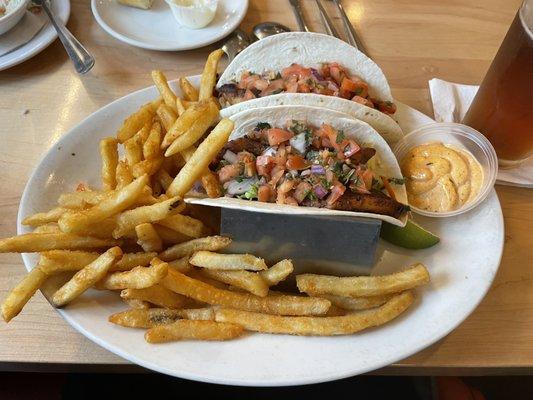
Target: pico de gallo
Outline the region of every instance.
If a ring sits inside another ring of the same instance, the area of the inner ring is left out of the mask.
[[[241,138],[229,141],[211,164],[211,169],[215,171],[226,196],[251,200],[296,206],[323,207],[340,210],[370,212],[389,215],[398,218],[407,210],[407,206],[397,202],[392,184],[402,184],[398,180],[376,175],[367,164],[375,156],[376,150],[371,147],[365,147],[348,137],[344,131],[338,130],[327,124],[315,127],[301,121],[291,120],[283,127],[275,127],[266,122],[258,123],[254,129]]]
[[[349,74],[339,63],[325,63],[318,69],[304,67],[298,64],[294,63],[278,72],[272,71],[267,71],[261,74],[245,71],[241,76],[239,81],[222,85],[217,91],[218,98],[222,106],[226,107],[244,101],[281,93],[312,93],[338,97],[353,101],[378,110],[387,114],[394,114],[396,110],[395,104],[389,101],[383,101],[369,96],[368,89],[368,84],[358,77]]]

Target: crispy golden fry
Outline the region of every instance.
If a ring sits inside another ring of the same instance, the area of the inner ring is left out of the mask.
[[[144,251],[148,252],[155,251],[162,251],[162,240],[157,233],[155,229],[151,223],[144,223],[136,226],[135,228],[135,232],[138,238],[137,243],[142,247]]]
[[[143,223],[154,222],[161,220],[165,218],[174,212],[178,212],[182,206],[183,202],[177,197],[173,197],[169,199],[152,205],[140,207],[130,210],[125,211],[118,216],[117,223],[117,227],[113,233],[113,237],[120,238],[129,232],[134,230],[136,226]]]
[[[143,160],[139,162],[132,167],[132,173],[135,178],[139,177],[146,174],[146,175],[151,176],[157,173],[163,162],[163,158],[162,157],[149,160]]]
[[[171,268],[175,269],[180,272],[185,273],[189,271],[193,268],[191,264],[189,264],[189,256],[185,256],[176,260],[170,261],[167,262],[169,266],[169,268]]]
[[[371,327],[382,325],[397,317],[402,313],[412,304],[414,297],[411,292],[405,292],[395,296],[381,307],[340,316],[328,317],[292,317],[269,315],[233,309],[222,309],[214,311],[216,321],[233,323],[242,325],[246,330],[270,333],[324,336],[352,334]]]
[[[199,102],[189,108],[181,115],[176,119],[172,125],[167,131],[162,143],[161,148],[165,149],[173,143],[176,138],[188,131],[195,122],[203,116],[210,108],[211,100],[205,100],[207,101]]]
[[[151,304],[148,302],[135,299],[123,299],[126,304],[127,304],[133,309],[147,310],[151,308]]]
[[[153,120],[151,120],[144,124],[143,126],[134,136],[134,137],[139,144],[143,145],[150,133],[153,124]]]
[[[128,271],[137,266],[145,266],[149,265],[150,261],[158,255],[154,252],[140,252],[138,253],[127,253],[123,254],[122,258],[115,263],[112,267],[110,271]]]
[[[159,158],[161,153],[160,149],[161,135],[161,125],[159,122],[155,122],[152,126],[148,136],[143,144],[143,157],[147,160],[151,160],[157,158]]]
[[[196,219],[191,217],[179,214],[175,214],[158,221],[158,224],[174,230],[190,237],[197,238],[203,236],[206,229],[202,221]]]
[[[189,262],[193,265],[204,268],[219,270],[246,270],[259,271],[268,269],[264,260],[264,259],[256,257],[250,254],[221,254],[208,251],[197,251],[192,256]]]
[[[191,101],[198,101],[199,97],[199,93],[197,89],[192,85],[188,79],[184,77],[180,77],[179,80],[179,85],[183,93],[186,100]]]
[[[156,180],[160,183],[161,187],[166,191],[172,182],[172,180],[173,180],[171,176],[163,166],[155,175]]]
[[[158,108],[156,112],[161,121],[161,123],[165,131],[169,131],[174,123],[178,117],[178,115],[174,109],[170,107],[163,103]]]
[[[66,283],[58,290],[54,294],[52,300],[56,307],[61,307],[73,300],[104,277],[107,272],[118,258],[122,256],[122,250],[118,247],[113,247],[101,255],[94,261],[79,271]]]
[[[246,271],[212,270],[206,269],[199,272],[208,277],[245,290],[257,296],[262,297],[268,296],[269,287],[263,278],[257,273]]]
[[[172,196],[176,195],[183,196],[190,190],[196,180],[205,173],[211,161],[227,142],[235,123],[228,119],[222,119],[201,144],[192,156],[178,174],[167,191]]]
[[[82,236],[82,234],[99,238],[106,239],[113,239],[112,234],[117,224],[117,214],[103,220],[96,224],[89,226],[81,232],[76,233]]]
[[[395,294],[391,294],[369,297],[348,297],[332,295],[324,295],[326,294],[318,296],[320,297],[328,299],[332,304],[345,310],[354,311],[358,311],[376,307],[381,306],[392,298]]]
[[[284,259],[266,270],[259,272],[260,276],[264,279],[268,286],[274,286],[285,279],[293,272],[294,268],[291,260],[287,259]]]
[[[116,189],[120,190],[121,189],[126,186],[132,182],[134,178],[131,169],[127,163],[123,161],[119,161],[117,166],[115,175],[116,177]]]
[[[213,96],[213,90],[215,86],[217,73],[217,69],[219,61],[224,53],[221,49],[217,49],[209,54],[208,58],[205,65],[201,78],[200,88],[199,93],[199,100],[202,100],[210,98]]]
[[[285,315],[320,315],[326,313],[331,304],[328,300],[316,298],[287,295],[281,295],[261,297],[246,293],[233,292],[226,290],[216,288],[201,281],[191,278],[170,268],[167,275],[161,282],[166,287],[175,292],[192,298],[198,301],[214,305],[260,312]]]
[[[61,233],[61,232],[57,223],[49,223],[42,225],[38,226],[34,229],[32,233]]]
[[[22,222],[23,225],[34,226],[40,226],[49,223],[53,222],[57,222],[60,217],[66,212],[70,210],[62,207],[57,207],[52,209],[47,212],[37,213],[29,216],[25,218]]]
[[[222,196],[222,192],[220,183],[217,176],[212,171],[208,169],[201,177],[201,182],[209,198],[217,198]]]
[[[300,291],[312,295],[331,294],[340,296],[355,297],[365,297],[376,296],[399,292],[413,288],[429,282],[430,279],[429,274],[425,266],[421,264],[416,264],[405,270],[393,274],[382,276],[338,277],[321,275],[305,274],[296,276],[297,287]]]
[[[186,110],[187,109],[192,106],[198,103],[198,101],[193,101],[183,100],[181,101],[182,103]]]
[[[135,267],[129,271],[111,273],[98,282],[97,288],[101,289],[118,290],[131,288],[132,289],[143,289],[157,284],[167,274],[168,264],[163,262],[154,262],[155,258],[151,263],[151,267]]]
[[[125,157],[128,165],[131,169],[136,164],[142,161],[143,155],[142,148],[142,144],[137,136],[133,136],[124,143],[124,147]]]
[[[208,107],[196,121],[191,125],[189,129],[175,139],[165,151],[165,156],[168,157],[182,151],[195,144],[218,119],[219,115],[219,110],[213,101],[208,101]]]
[[[174,245],[180,243],[186,242],[191,238],[181,233],[161,225],[155,224],[154,227],[156,231],[166,245]]]
[[[186,108],[183,103],[182,99],[178,97],[176,99],[176,105],[177,115],[180,116],[185,112]]]
[[[203,308],[199,308],[187,309],[178,310],[180,316],[185,319],[192,320],[209,320],[214,321],[215,317],[215,313],[213,307],[207,307]]]
[[[157,108],[161,104],[161,100],[156,100],[156,101],[148,103],[143,106],[136,112],[128,117],[124,122],[122,126],[117,133],[117,138],[121,144],[122,143],[134,136],[145,124],[151,121],[154,115]]]
[[[134,309],[121,312],[111,315],[108,320],[110,322],[121,326],[135,328],[151,328],[160,325],[170,324],[180,319],[181,315],[180,310],[173,310],[158,308],[152,308],[148,309]]]
[[[15,252],[13,253],[38,252],[57,249],[75,249],[96,248],[114,246],[121,243],[120,241],[109,239],[103,239],[87,236],[82,236],[66,233],[30,233],[8,238],[0,239],[0,253]]]
[[[153,286],[141,289],[124,289],[121,293],[121,298],[126,299],[135,299],[145,301],[160,307],[175,309],[184,307],[184,305],[191,301],[186,297],[175,293],[161,285],[157,284]]]
[[[212,251],[217,251],[223,249],[231,244],[231,238],[220,236],[211,236],[203,238],[196,239],[175,245],[162,252],[159,257],[166,262],[187,256],[188,257],[197,251],[203,250]]]
[[[58,221],[60,227],[63,232],[75,233],[76,232],[84,232],[89,227],[111,216],[119,213],[125,210],[134,204],[143,191],[149,180],[148,176],[144,175],[125,187],[119,190],[113,191],[111,195],[105,197],[101,202],[87,210],[65,213]]]
[[[59,207],[64,207],[69,209],[73,209],[77,210],[82,209],[88,206],[94,205],[100,202],[105,198],[109,196],[113,192],[104,192],[87,190],[85,191],[77,191],[69,193],[65,193],[61,194],[58,200]]]
[[[150,343],[162,343],[181,340],[228,340],[233,339],[239,336],[244,332],[243,328],[237,325],[224,323],[219,323],[212,321],[179,320],[175,322],[167,325],[160,325],[149,329],[145,334],[145,340]]]
[[[38,265],[30,271],[16,287],[12,289],[12,290],[4,300],[1,305],[1,310],[2,316],[5,322],[9,322],[13,318],[18,315],[24,306],[38,289],[42,286],[48,276]]]
[[[103,188],[106,190],[111,190],[115,189],[116,185],[116,171],[118,163],[118,143],[117,139],[110,137],[100,140],[100,152],[102,160],[102,171],[101,169]]]
[[[169,87],[167,79],[161,70],[153,70],[151,74],[156,87],[161,95],[165,104],[173,109],[175,109],[176,96],[173,91]]]

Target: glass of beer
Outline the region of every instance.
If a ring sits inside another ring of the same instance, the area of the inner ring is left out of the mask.
[[[533,4],[533,0],[525,0],[516,15],[509,30],[478,91],[462,123],[470,126],[484,134],[492,144],[498,156],[500,168],[510,168],[519,164],[533,155]]]

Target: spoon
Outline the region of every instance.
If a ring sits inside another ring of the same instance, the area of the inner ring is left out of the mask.
[[[236,29],[223,44],[221,48],[225,52],[228,57],[229,63],[233,60],[237,54],[243,50],[252,43],[252,41],[247,33],[239,29]]]
[[[259,40],[263,39],[266,37],[285,32],[290,32],[290,29],[284,25],[274,22],[265,22],[257,24],[253,27],[252,31],[254,36]]]
[[[72,61],[77,72],[81,74],[87,73],[94,65],[95,61],[93,57],[75,37],[70,32],[60,20],[56,18],[56,17],[51,10],[49,0],[32,0],[32,4],[42,7],[57,32],[58,36],[66,51]]]

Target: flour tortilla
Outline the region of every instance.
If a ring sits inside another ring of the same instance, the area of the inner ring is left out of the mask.
[[[230,117],[235,123],[235,129],[228,140],[233,140],[246,135],[260,122],[267,122],[275,127],[285,126],[288,121],[295,120],[304,121],[309,124],[317,127],[326,122],[337,129],[343,130],[347,138],[353,138],[361,146],[372,147],[376,149],[376,154],[370,162],[376,174],[401,179],[402,175],[397,161],[391,149],[380,135],[369,125],[346,114],[332,110],[308,106],[293,106],[276,106],[265,108],[246,110]],[[405,213],[400,219],[378,214],[358,212],[331,210],[323,208],[303,207],[258,202],[225,197],[212,199],[188,197],[184,200],[188,203],[267,213],[327,216],[364,217],[378,219],[399,226],[404,226],[408,217]],[[393,184],[397,200],[403,204],[407,204],[407,195],[405,185],[399,185]]]

